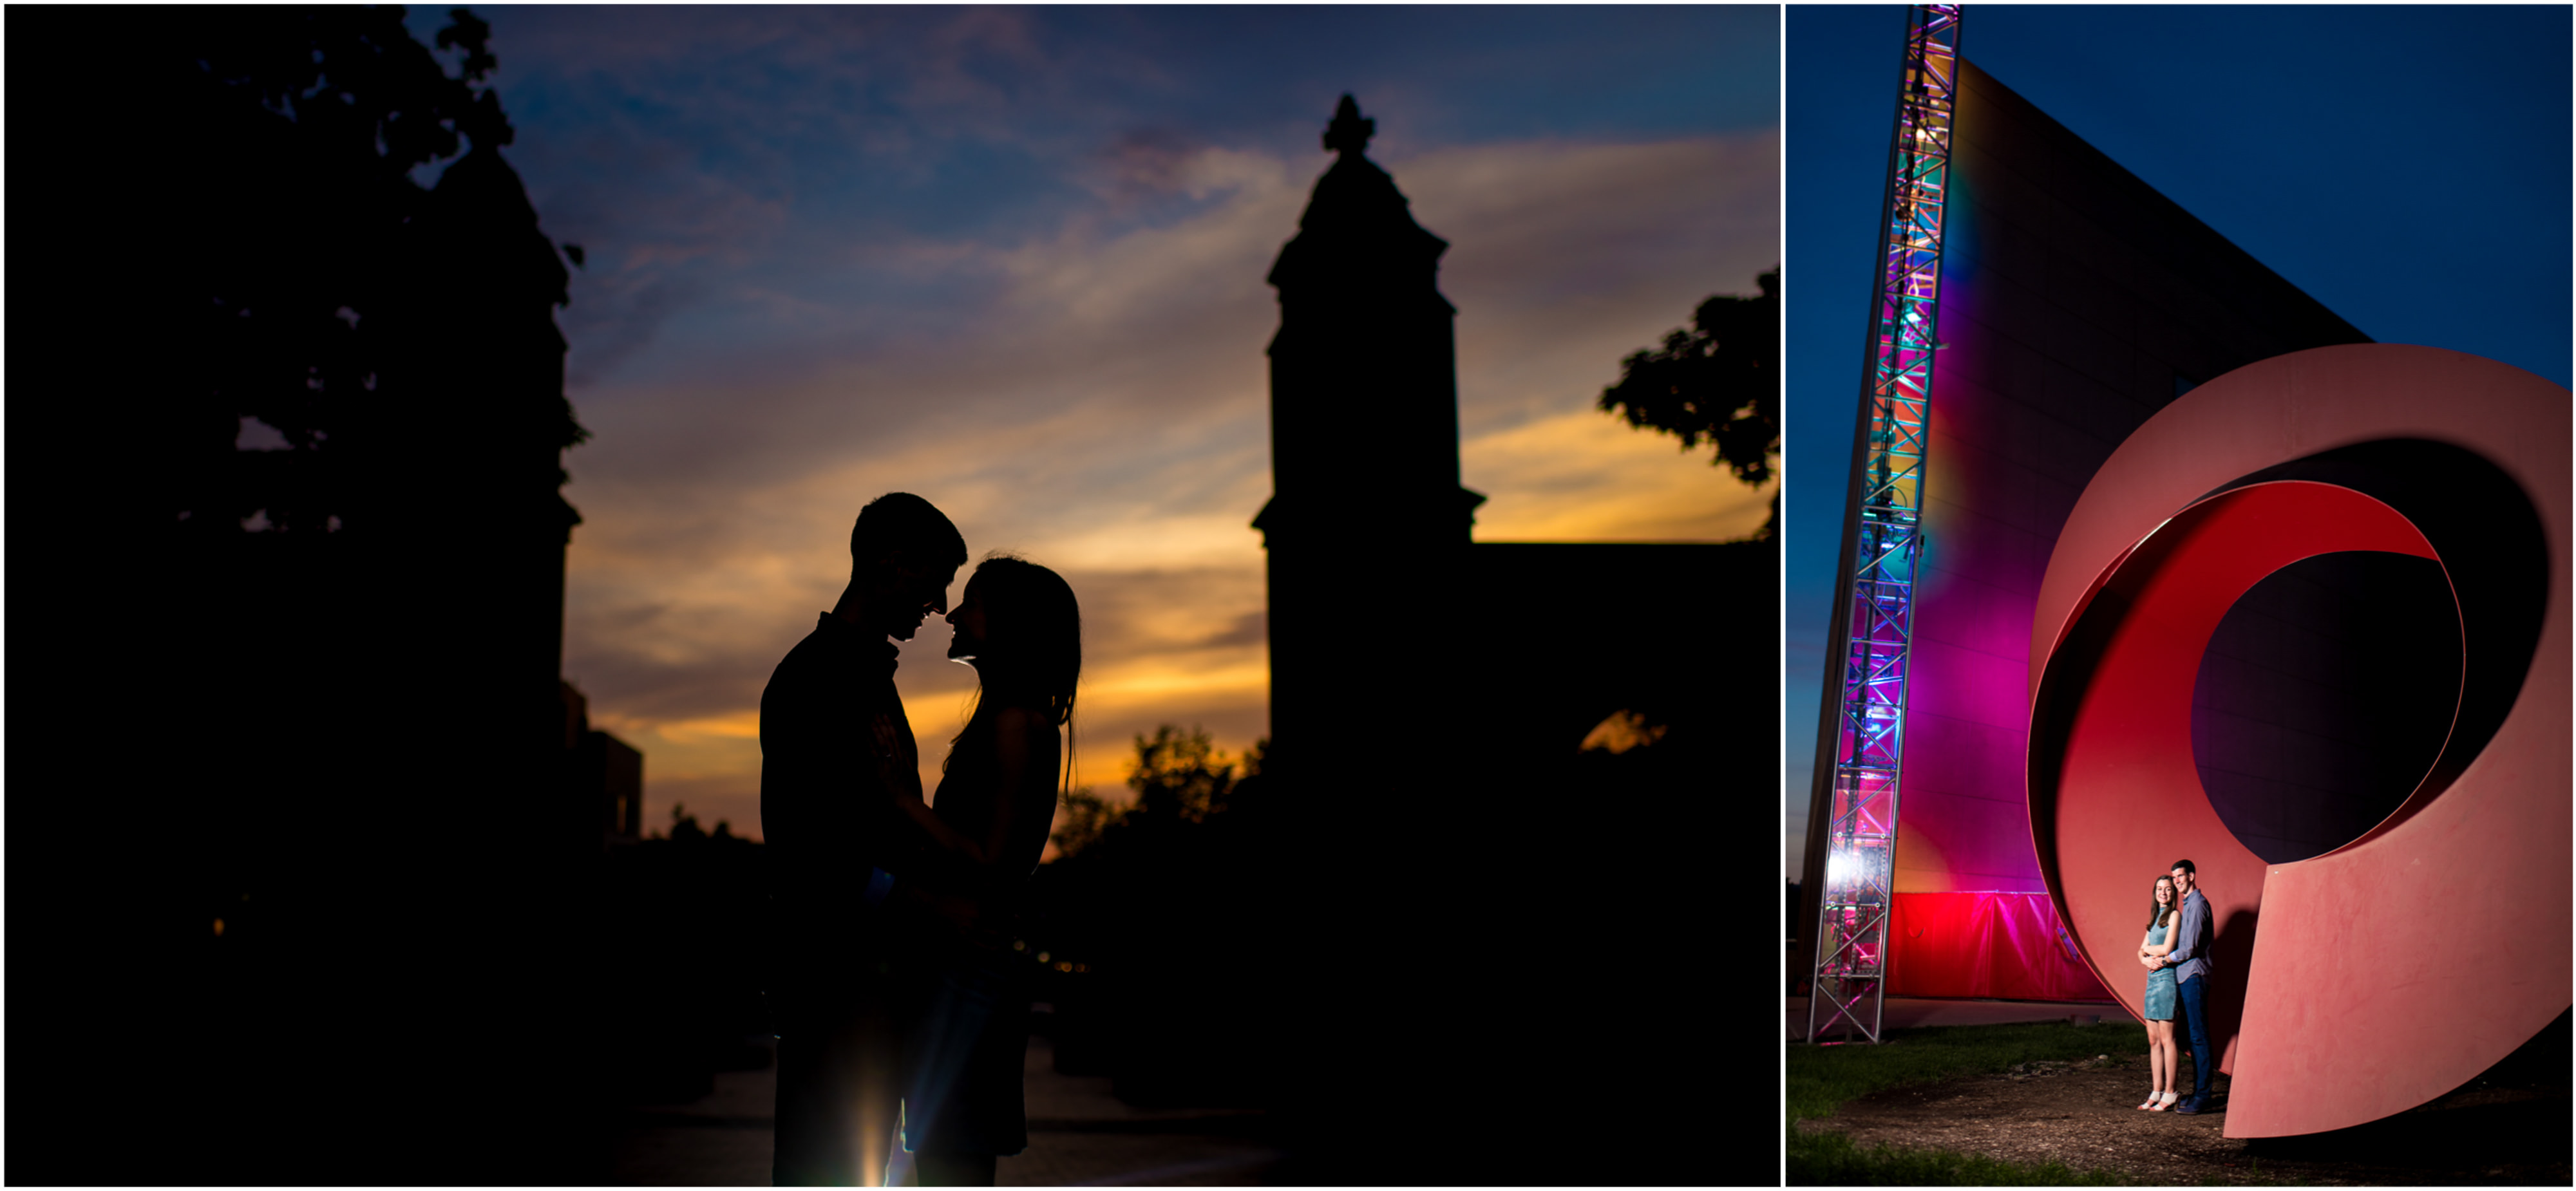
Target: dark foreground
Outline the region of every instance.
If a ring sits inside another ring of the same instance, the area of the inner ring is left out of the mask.
[[[1801,1132],[1841,1132],[1859,1147],[1942,1150],[2022,1163],[2061,1163],[2076,1172],[2102,1171],[2124,1182],[2149,1185],[2568,1185],[2570,1180],[2571,1099],[2563,1044],[2554,1073],[2543,1063],[2505,1064],[2464,1088],[2410,1112],[2352,1129],[2300,1138],[2234,1139],[2223,1137],[2226,1076],[2217,1077],[2220,1111],[2193,1116],[2138,1111],[2149,1081],[2144,1055],[2111,1055],[2105,1062],[2043,1063],[2004,1073],[1893,1089],[1848,1102],[1833,1117],[1798,1121]]]
[[[1043,1036],[1032,1038],[1025,1070],[1030,1146],[1022,1155],[1000,1161],[996,1181],[1005,1186],[1260,1186],[1282,1159],[1266,1114],[1244,1110],[1137,1108],[1110,1095],[1110,1078],[1060,1075],[1053,1070],[1053,1043]],[[713,1093],[687,1104],[631,1107],[615,1121],[607,1179],[612,1185],[669,1186],[762,1186],[770,1184],[775,1069],[718,1073]]]

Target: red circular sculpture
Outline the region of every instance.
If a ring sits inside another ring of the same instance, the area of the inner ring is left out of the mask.
[[[2233,1075],[2225,1133],[2236,1138],[2325,1132],[2403,1111],[2456,1088],[2536,1034],[2570,1004],[2570,408],[2568,391],[2504,364],[2433,348],[2361,344],[2296,353],[2246,367],[2192,391],[2139,428],[2095,475],[2057,540],[2034,616],[2028,804],[2040,869],[2088,963],[2135,1011],[2146,975],[2131,959],[2145,879],[2182,856],[2196,861],[2217,929],[2210,1006],[2221,1069]],[[2197,778],[2190,733],[2192,687],[2211,634],[2234,601],[2268,574],[2304,557],[2352,549],[2437,558],[2452,584],[2465,651],[2458,710],[2442,754],[2399,810],[2358,839],[2310,860],[2267,866],[2220,822]]]

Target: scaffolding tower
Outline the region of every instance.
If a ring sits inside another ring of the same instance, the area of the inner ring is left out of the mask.
[[[1844,590],[1832,637],[1839,703],[1832,765],[1824,883],[1814,945],[1807,1038],[1812,1044],[1837,1027],[1876,1043],[1882,1031],[1912,615],[1921,542],[1922,483],[1934,365],[1944,213],[1953,127],[1960,7],[1954,5],[1914,5],[1909,11],[1901,90],[1891,148],[1878,286],[1874,297],[1867,378],[1842,557]]]

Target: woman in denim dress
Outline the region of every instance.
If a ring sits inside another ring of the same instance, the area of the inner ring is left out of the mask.
[[[2178,1055],[2174,1031],[2177,1002],[2177,980],[2171,967],[2151,967],[2144,998],[2143,1015],[2149,1038],[2152,1087],[2147,1100],[2136,1108],[2152,1111],[2166,1111],[2180,1098],[2174,1088]],[[2137,953],[2143,967],[2172,950],[2171,934],[2179,912],[2171,876],[2159,876],[2154,883],[2154,903],[2148,928]]]

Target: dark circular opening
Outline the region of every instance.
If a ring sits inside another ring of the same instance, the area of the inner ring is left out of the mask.
[[[2441,565],[2433,560],[2379,552],[2343,552],[2310,557],[2269,575],[2244,595],[2222,619],[2201,662],[2192,699],[2192,744],[2201,781],[2221,821],[2257,856],[2274,865],[2314,857],[2353,841],[2392,813],[2421,782],[2440,754],[2459,703],[2462,657],[2459,614]]]

